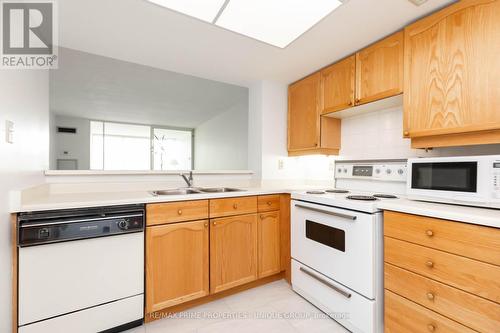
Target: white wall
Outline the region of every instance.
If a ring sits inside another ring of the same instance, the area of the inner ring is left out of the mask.
[[[233,106],[226,111],[203,123],[195,128],[194,152],[195,170],[248,170],[248,102],[244,102]]]
[[[11,327],[11,286],[12,276],[11,267],[12,263],[11,258],[11,230],[9,220],[9,191],[16,190],[43,183],[44,179],[42,171],[48,167],[48,152],[49,142],[48,125],[49,121],[48,100],[48,72],[40,70],[2,70],[0,76],[0,231],[0,332],[9,332]],[[13,121],[15,125],[15,144],[6,144],[5,139],[5,123],[7,119]]]
[[[289,180],[328,181],[333,180],[333,163],[334,157],[318,156],[288,157],[287,146],[287,85],[268,81],[261,81],[250,87],[249,150],[249,161],[250,169],[256,171],[256,175],[264,180]]]
[[[342,147],[340,153],[340,157],[344,159],[364,159],[397,158],[470,155],[500,154],[500,145],[465,146],[463,147],[435,148],[432,150],[426,151],[422,149],[412,149],[410,139],[403,138],[403,114],[402,107],[393,108],[342,119]]]
[[[57,170],[57,159],[76,159],[78,164],[77,169],[86,170],[90,169],[90,121],[86,119],[54,114],[51,111],[50,120],[50,169]],[[76,134],[66,133],[57,133],[57,127],[65,127],[76,128],[77,132]]]

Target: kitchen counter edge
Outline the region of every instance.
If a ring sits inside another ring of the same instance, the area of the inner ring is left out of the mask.
[[[454,221],[497,228],[500,228],[500,210],[496,209],[474,207],[446,204],[418,201],[406,199],[400,199],[396,201],[382,201],[377,205],[378,209],[424,216],[441,219]]]

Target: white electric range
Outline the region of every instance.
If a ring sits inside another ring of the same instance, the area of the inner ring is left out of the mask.
[[[294,290],[322,310],[349,330],[356,333],[383,333],[383,215],[376,205],[382,200],[397,200],[406,193],[406,160],[370,160],[368,161],[336,161],[335,188],[292,193],[291,220],[292,285]]]

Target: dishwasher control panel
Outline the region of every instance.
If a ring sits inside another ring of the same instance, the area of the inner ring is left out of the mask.
[[[84,216],[80,215],[60,217],[56,215],[55,218],[31,219],[20,220],[18,223],[18,243],[19,247],[74,240],[117,235],[125,233],[138,232],[142,232],[144,229],[145,222],[143,209],[134,211],[108,212],[96,215],[94,214]]]

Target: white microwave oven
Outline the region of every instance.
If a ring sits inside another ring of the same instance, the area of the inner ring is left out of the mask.
[[[407,194],[409,199],[472,206],[500,208],[500,155],[490,155],[486,156],[446,157],[408,159],[408,167]]]

